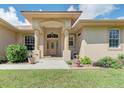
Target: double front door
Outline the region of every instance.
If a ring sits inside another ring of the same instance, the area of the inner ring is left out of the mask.
[[[47,55],[50,56],[57,56],[58,50],[58,40],[47,40]]]

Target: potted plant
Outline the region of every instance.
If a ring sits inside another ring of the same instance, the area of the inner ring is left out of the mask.
[[[28,55],[28,63],[30,64],[34,64],[34,62],[35,64],[34,59],[31,52],[29,52]]]

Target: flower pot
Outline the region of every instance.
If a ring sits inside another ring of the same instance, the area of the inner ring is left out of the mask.
[[[34,63],[34,58],[28,58],[28,63],[30,64],[34,64],[35,62]]]
[[[80,67],[80,64],[78,63],[73,63],[72,66],[75,67]]]
[[[72,65],[72,66],[76,67],[80,67],[80,63],[79,59],[75,59]]]

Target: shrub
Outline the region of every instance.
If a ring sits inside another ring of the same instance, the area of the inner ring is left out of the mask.
[[[4,57],[0,57],[0,64],[7,62],[7,59]]]
[[[108,56],[105,57],[97,61],[97,65],[103,67],[111,67],[111,65],[114,60],[114,59]]]
[[[9,45],[7,48],[7,52],[6,50],[7,56],[7,58],[9,62],[24,62],[26,60],[27,56],[27,50],[26,46],[17,44],[18,45]]]
[[[67,62],[68,65],[72,65],[72,61],[70,60],[68,61]]]
[[[80,59],[80,63],[83,64],[91,64],[92,61],[91,60],[89,57],[85,56],[85,57]]]
[[[100,62],[95,62],[94,61],[93,66],[101,66],[102,67]]]
[[[120,60],[124,65],[124,54],[119,54],[117,58],[119,59],[117,60]]]
[[[120,68],[120,70],[123,66],[122,62],[116,59],[112,62],[111,67],[111,68],[115,68],[116,69]]]
[[[117,59],[113,59],[112,57],[107,56],[99,60],[95,63],[95,66],[108,67],[117,69],[118,68],[122,68],[122,62]]]

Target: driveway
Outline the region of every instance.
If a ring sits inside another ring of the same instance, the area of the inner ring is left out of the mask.
[[[70,68],[62,58],[54,58],[56,59],[52,58],[43,58],[45,59],[40,59],[38,63],[34,64],[0,64],[0,69],[70,69]]]

